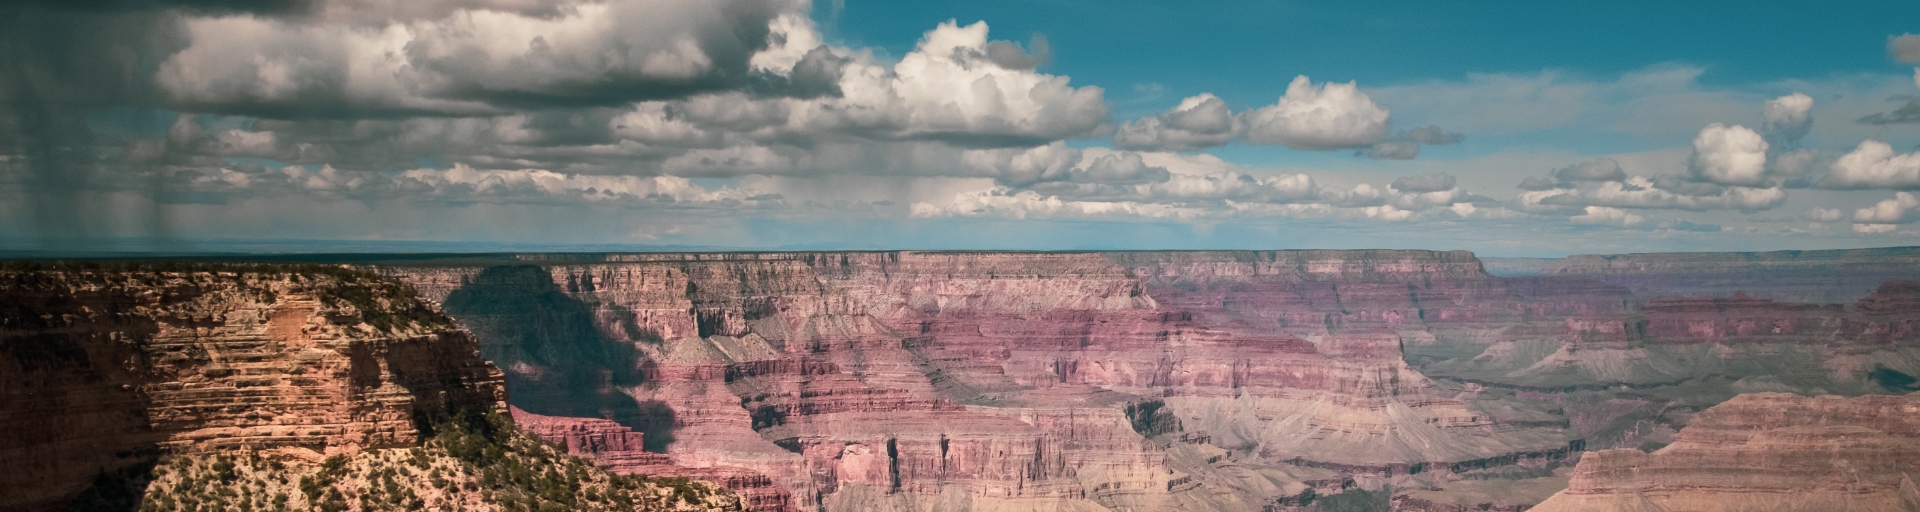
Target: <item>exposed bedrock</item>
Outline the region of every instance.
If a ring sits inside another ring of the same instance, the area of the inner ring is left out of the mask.
[[[768,253],[521,256],[521,264],[489,267],[390,267],[475,330],[485,353],[505,370],[516,406],[539,415],[602,419],[641,435],[595,451],[601,463],[678,474],[727,471],[772,483],[753,499],[794,510],[1099,509],[1124,510],[1289,509],[1340,492],[1406,507],[1525,507],[1565,484],[1564,462],[1586,448],[1663,447],[1701,410],[1750,390],[1857,395],[1911,391],[1920,372],[1911,320],[1920,316],[1920,285],[1890,282],[1856,303],[1814,304],[1742,296],[1636,296],[1629,287],[1574,273],[1502,278],[1489,275],[1470,253],[1421,251],[1241,251],[1110,253]],[[1495,481],[1525,486],[1525,493],[1496,493]]]
[[[500,371],[480,360],[475,339],[396,284],[350,272],[208,271],[92,271],[68,270],[0,271],[0,425],[0,510],[48,510],[60,508],[102,474],[151,461],[160,454],[205,452],[245,448],[310,459],[368,449],[414,445],[419,439],[418,422],[459,409],[490,410],[505,400]]]
[[[1920,487],[1914,484],[1920,473],[1920,396],[1808,397],[1776,393],[1744,394],[1700,413],[1670,445],[1650,453],[1628,449],[1589,453],[1575,468],[1569,487],[1532,509],[1537,512],[1678,510],[1709,512],[1815,510],[1845,512],[1920,510]]]
[[[1230,253],[796,253],[618,256],[596,263],[529,260],[540,267],[390,267],[382,270],[411,281],[480,334],[486,354],[506,370],[516,406],[542,415],[604,418],[643,434],[643,448],[663,453],[676,466],[754,472],[788,490],[792,509],[1212,509],[1281,506],[1311,489],[1338,493],[1342,474],[1441,474],[1490,466],[1558,460],[1581,445],[1552,410],[1481,403],[1479,396],[1433,382],[1405,361],[1403,345],[1434,342],[1436,332],[1485,337],[1488,330],[1556,331],[1567,316],[1625,316],[1636,306],[1620,289],[1579,279],[1566,286],[1489,277],[1470,254],[1417,251],[1285,251]],[[622,418],[622,401],[659,407],[656,414]],[[562,338],[595,350],[577,354],[553,348]],[[1197,447],[1215,450],[1213,455],[1180,458]],[[614,346],[633,347],[636,359],[628,361]],[[476,305],[479,297],[496,297],[499,307]],[[576,327],[589,318],[594,332]]]

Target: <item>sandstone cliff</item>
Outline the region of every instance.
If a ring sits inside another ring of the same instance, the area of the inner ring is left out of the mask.
[[[431,311],[404,286],[348,271],[283,272],[276,270],[86,270],[0,271],[0,402],[0,459],[15,461],[0,469],[0,508],[49,509],[80,492],[98,474],[146,461],[162,453],[204,452],[245,447],[313,458],[370,448],[412,445],[418,441],[416,419],[465,406],[486,406],[503,400],[499,372],[480,360],[471,336]]]
[[[406,285],[344,268],[327,266],[74,264],[53,266],[11,263],[0,271],[0,460],[0,510],[317,510],[340,511],[419,509],[510,510],[745,510],[747,503],[714,484],[680,477],[617,476],[534,439],[505,418],[503,373],[479,358],[478,342]]]
[[[1702,412],[1679,433],[1674,443],[1651,453],[1634,450],[1610,450],[1587,454],[1576,467],[1568,488],[1530,510],[1538,512],[1675,510],[1679,511],[1899,511],[1920,509],[1920,487],[1914,484],[1920,473],[1920,396],[1808,397],[1774,393],[1745,394]]]

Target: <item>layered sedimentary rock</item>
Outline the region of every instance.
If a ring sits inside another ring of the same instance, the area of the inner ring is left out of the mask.
[[[1488,405],[1432,382],[1403,361],[1402,344],[1432,339],[1431,322],[1466,331],[1558,324],[1555,315],[1617,313],[1628,305],[1612,296],[1578,296],[1579,286],[1548,302],[1527,295],[1538,283],[1493,278],[1467,253],[1298,251],[1230,253],[1050,254],[919,253],[618,255],[599,263],[528,259],[539,266],[384,268],[445,302],[449,311],[476,329],[488,351],[507,370],[517,405],[540,415],[604,418],[639,432],[678,466],[754,471],[790,490],[794,509],[1069,507],[1123,509],[1251,507],[1277,506],[1337,477],[1314,471],[1431,474],[1563,457],[1582,446],[1550,411]],[[1199,445],[1219,452],[1187,464],[1169,458]],[[576,332],[571,348],[554,346],[565,332]],[[561,314],[528,315],[528,302]]]
[[[504,401],[501,372],[479,359],[475,340],[401,286],[363,274],[332,269],[85,270],[69,269],[0,271],[0,413],[0,503],[0,510],[57,509],[100,475],[152,460],[158,455],[247,449],[313,460],[370,448],[406,446],[419,442],[418,420],[466,408],[491,409]]]
[[[722,467],[692,468],[675,465],[670,457],[644,450],[644,435],[614,421],[596,418],[559,417],[533,414],[515,407],[511,411],[511,417],[521,428],[545,441],[565,448],[569,454],[589,459],[617,474],[656,477],[689,477],[717,484],[737,495],[754,510],[781,510],[789,506],[790,498],[787,492],[765,476],[753,471]]]
[[[1889,281],[1855,304],[1815,304],[1768,300],[1736,293],[1729,297],[1667,297],[1644,300],[1638,311],[1606,316],[1566,318],[1560,331],[1498,337],[1475,355],[1427,366],[1429,372],[1492,384],[1531,389],[1671,386],[1696,381],[1724,381],[1731,389],[1773,386],[1810,393],[1911,391],[1887,387],[1872,377],[1876,373],[1920,374],[1920,339],[1913,330],[1914,319],[1920,316],[1920,282]]]
[[[1114,253],[921,253],[917,252],[529,255],[487,266],[410,264],[380,269],[418,286],[478,333],[485,352],[506,369],[516,405],[535,415],[600,419],[593,432],[625,429],[641,435],[593,455],[605,465],[676,474],[732,474],[782,491],[790,510],[1077,509],[1141,510],[1296,509],[1345,492],[1406,507],[1508,509],[1529,506],[1566,480],[1564,462],[1585,448],[1662,447],[1701,410],[1744,391],[1850,394],[1905,392],[1920,370],[1910,319],[1920,317],[1920,286],[1892,282],[1856,302],[1828,304],[1738,294],[1671,296],[1630,281],[1574,272],[1496,278],[1469,253],[1417,251],[1241,251]],[[1722,286],[1765,274],[1720,272]],[[1500,481],[1532,489],[1524,493],[1495,493]],[[746,491],[770,509],[772,492]]]
[[[1825,303],[1854,302],[1888,281],[1920,279],[1920,248],[1896,247],[1869,249],[1722,253],[1665,253],[1606,255],[1575,255],[1563,259],[1541,260],[1522,259],[1496,260],[1505,275],[1539,275],[1586,276],[1632,289],[1643,296],[1679,296],[1708,295],[1724,297],[1740,292],[1757,297],[1790,302]]]
[[[1708,512],[1796,510],[1853,511],[1899,511],[1920,509],[1920,487],[1914,484],[1920,473],[1920,396],[1809,397],[1772,393],[1742,395],[1700,413],[1668,446],[1650,453],[1627,449],[1590,453],[1577,464],[1568,488],[1532,509],[1537,512],[1679,510]]]

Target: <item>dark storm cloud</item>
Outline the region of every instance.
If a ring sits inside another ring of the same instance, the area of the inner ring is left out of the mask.
[[[177,11],[199,14],[225,14],[244,13],[274,15],[301,14],[311,12],[316,3],[311,0],[8,0],[0,2],[0,10],[11,8],[28,8],[55,11],[94,13],[107,13],[137,11]]]
[[[0,154],[8,155],[0,181],[13,182],[13,199],[30,206],[30,231],[49,236],[89,236],[95,234],[96,217],[105,215],[97,205],[86,204],[81,192],[94,188],[139,186],[141,178],[119,172],[100,154],[100,148],[118,145],[118,141],[95,134],[85,118],[100,109],[148,104],[153,98],[149,84],[153,50],[179,47],[182,43],[163,2],[87,2],[50,8],[50,2],[13,2],[0,5]]]
[[[708,2],[619,2],[583,4],[547,17],[489,10],[462,16],[391,21],[383,24],[333,22],[324,16],[290,20],[239,18],[196,19],[185,22],[193,44],[166,57],[156,76],[172,108],[201,112],[281,118],[351,118],[484,115],[526,110],[612,106],[638,101],[680,98],[704,92],[740,89],[752,84],[749,59],[768,45],[771,21],[794,6],[785,1],[728,0]]]

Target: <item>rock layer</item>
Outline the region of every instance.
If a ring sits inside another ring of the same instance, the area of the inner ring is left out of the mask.
[[[1745,394],[1704,411],[1679,433],[1674,443],[1651,453],[1634,450],[1610,450],[1587,454],[1577,465],[1568,488],[1532,509],[1538,512],[1673,510],[1678,511],[1768,511],[1773,510],[1896,511],[1920,509],[1920,489],[1913,478],[1920,474],[1920,396],[1808,397],[1774,393]]]
[[[517,405],[539,415],[604,418],[636,432],[680,467],[752,471],[791,491],[792,509],[1026,508],[1195,509],[1281,505],[1330,477],[1314,471],[1409,475],[1558,459],[1581,446],[1548,411],[1488,410],[1473,397],[1440,387],[1404,362],[1402,345],[1431,338],[1434,327],[1468,330],[1524,324],[1557,327],[1560,314],[1618,314],[1629,305],[1609,295],[1580,295],[1595,286],[1550,288],[1547,301],[1526,292],[1551,287],[1488,276],[1470,254],[1415,251],[1285,251],[1231,253],[816,253],[612,255],[598,262],[526,256],[527,265],[486,267],[389,267],[382,270],[413,283],[479,332],[484,347],[507,371]],[[1194,442],[1219,452],[1192,464],[1170,462],[1168,450]],[[529,317],[522,305],[536,295],[541,309],[570,313]],[[632,347],[606,363],[613,347]]]
[[[0,419],[0,458],[11,462],[0,470],[0,510],[55,510],[100,475],[163,455],[246,448],[311,459],[369,448],[407,446],[419,441],[417,422],[458,409],[495,407],[505,400],[501,372],[479,359],[475,340],[401,286],[368,275],[325,268],[291,272],[243,268],[176,271],[29,270],[0,272]]]

